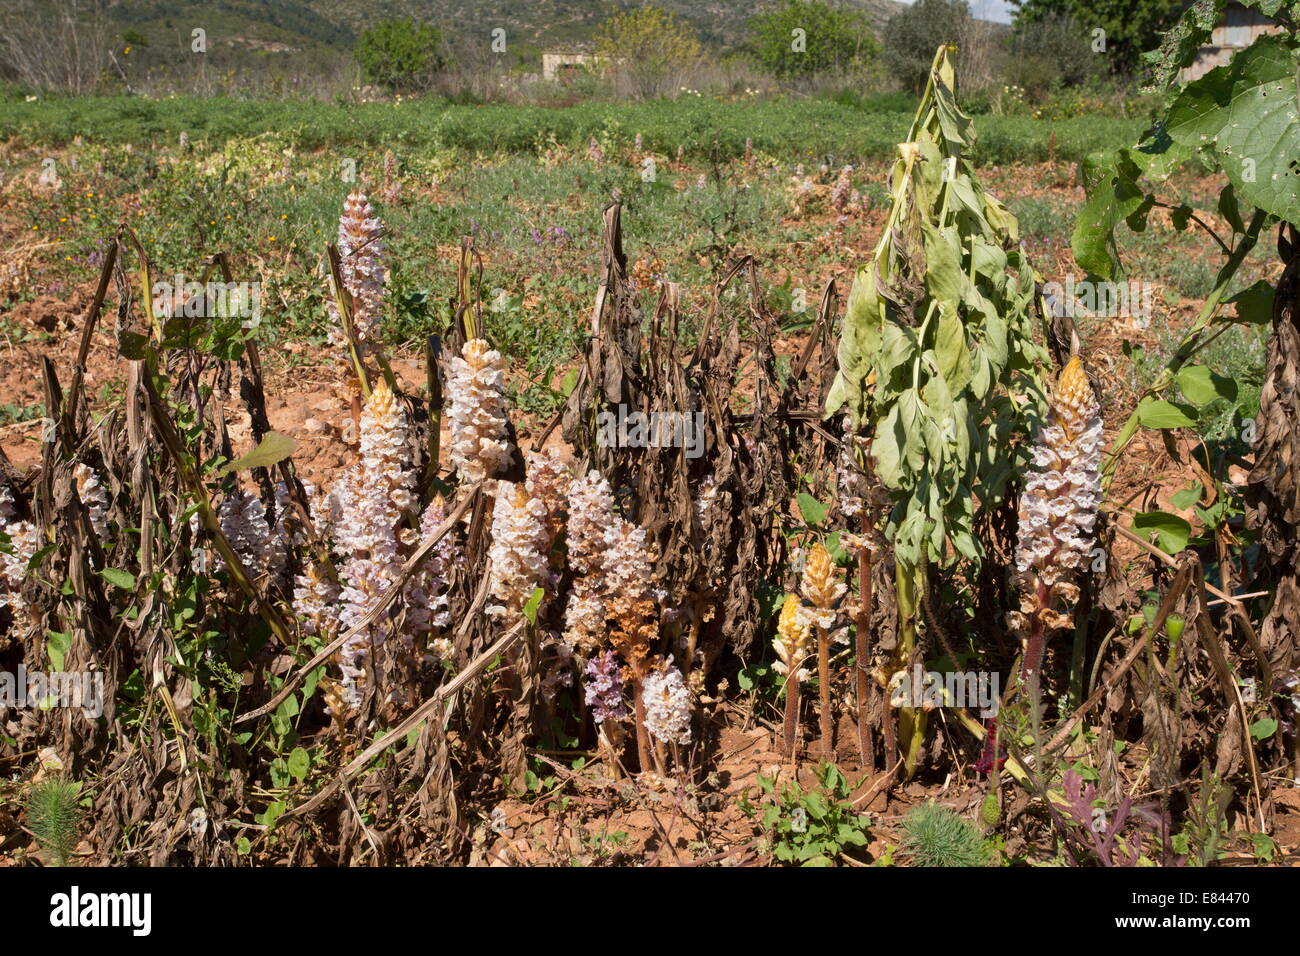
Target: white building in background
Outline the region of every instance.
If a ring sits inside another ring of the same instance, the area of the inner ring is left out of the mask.
[[[1226,8],[1226,22],[1214,29],[1210,43],[1202,46],[1193,65],[1182,71],[1181,78],[1185,81],[1197,79],[1216,67],[1227,64],[1235,52],[1248,46],[1262,34],[1283,32],[1283,28],[1258,12],[1244,7],[1236,3],[1232,3]]]
[[[552,82],[570,79],[581,70],[593,72],[597,70],[600,58],[596,54],[581,52],[551,52],[542,54],[542,71],[544,80]]]

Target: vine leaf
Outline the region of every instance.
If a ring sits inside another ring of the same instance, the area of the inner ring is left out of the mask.
[[[1240,195],[1259,208],[1290,222],[1300,221],[1300,109],[1296,77],[1297,59],[1294,47],[1280,37],[1266,37],[1235,55],[1227,66],[1218,67],[1184,88],[1170,107],[1167,126],[1169,135],[1179,144],[1210,152]]]

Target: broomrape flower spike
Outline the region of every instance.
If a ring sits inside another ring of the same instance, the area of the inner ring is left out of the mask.
[[[18,625],[18,615],[29,607],[21,593],[29,563],[41,546],[41,535],[36,525],[29,521],[17,520],[12,495],[8,488],[0,486],[0,528],[10,539],[9,552],[0,551],[0,608],[8,607],[14,616],[14,626]]]
[[[549,582],[549,534],[547,529],[545,508],[541,500],[530,496],[524,485],[500,480],[497,486],[493,515],[490,552],[491,566],[489,591],[497,603],[487,606],[486,613],[504,618],[506,625],[512,625],[522,616],[523,608],[537,587],[545,587]]]
[[[604,562],[605,555],[604,536],[615,523],[613,494],[608,483],[598,471],[592,470],[586,476],[572,480],[567,493],[568,512],[567,533],[568,560],[575,573],[565,612],[565,639],[584,653],[592,653],[605,639],[606,602],[605,597]]]
[[[1037,432],[1031,468],[1021,499],[1016,568],[1022,587],[1021,610],[1010,615],[1012,627],[1028,634],[1022,670],[1025,679],[1037,676],[1048,630],[1072,626],[1071,618],[1053,608],[1058,598],[1073,602],[1078,596],[1078,588],[1067,579],[1086,565],[1094,539],[1094,528],[1101,500],[1100,453],[1102,422],[1098,405],[1078,356],[1074,356],[1061,373],[1045,424]]]
[[[816,628],[818,644],[818,662],[820,705],[820,725],[823,753],[828,759],[832,754],[832,721],[830,709],[830,692],[829,657],[830,629],[834,626],[836,618],[835,607],[847,591],[846,585],[838,582],[832,557],[819,541],[813,546],[807,558],[802,576],[800,590],[804,599],[810,606],[802,609],[807,622]]]
[[[408,425],[404,410],[385,381],[379,381],[360,418],[360,461],[336,486],[327,505],[335,535],[335,545],[344,558],[340,571],[339,626],[346,630],[356,625],[398,578],[405,554],[417,536],[400,533],[401,524],[415,506],[414,479],[407,448]],[[345,643],[338,653],[343,677],[342,698],[350,709],[360,704],[364,664],[372,646],[381,647],[396,632],[390,618],[376,621]],[[414,643],[409,633],[401,634],[403,647]]]
[[[644,679],[643,693],[645,701],[645,727],[651,736],[664,743],[689,744],[692,738],[690,726],[691,708],[690,695],[680,670],[672,666],[671,655],[661,670],[654,671]]]
[[[358,341],[363,343],[376,337],[382,313],[386,275],[383,247],[381,242],[382,226],[366,196],[361,190],[355,189],[346,197],[343,213],[339,220],[338,243],[341,276],[353,302],[353,320]],[[330,334],[332,344],[339,348],[345,346],[336,305],[331,295],[326,299],[333,323]]]
[[[93,530],[101,540],[107,537],[109,531],[108,522],[108,508],[109,504],[107,492],[102,482],[92,468],[84,463],[78,462],[73,466],[73,477],[78,495],[83,505],[87,510]]]
[[[792,759],[795,755],[801,682],[809,676],[809,672],[801,666],[809,657],[810,624],[801,610],[799,598],[793,594],[786,596],[779,618],[777,636],[773,643],[778,659],[774,666],[776,672],[786,675],[785,694],[786,694],[783,733],[785,753]]]
[[[481,338],[465,342],[461,356],[451,358],[448,390],[451,406],[448,414],[451,432],[450,454],[453,464],[464,481],[473,482],[496,476],[508,466],[511,455],[508,433],[502,357]]]

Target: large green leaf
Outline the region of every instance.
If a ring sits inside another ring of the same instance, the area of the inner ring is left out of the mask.
[[[1238,392],[1237,384],[1233,379],[1213,373],[1208,367],[1200,365],[1184,366],[1176,375],[1176,381],[1184,395],[1189,401],[1198,406],[1204,406],[1220,398],[1235,402]]]
[[[1186,520],[1178,516],[1164,512],[1157,511],[1137,514],[1133,520],[1133,529],[1144,534],[1155,534],[1157,546],[1171,555],[1181,551],[1187,546],[1191,533],[1191,526]]]
[[[1294,41],[1281,37],[1266,37],[1234,55],[1229,64],[1215,69],[1185,87],[1170,107],[1167,126],[1170,137],[1183,145],[1211,153],[1244,200],[1291,223],[1300,223],[1300,107],[1297,96],[1297,55]]]
[[[1145,427],[1156,429],[1170,429],[1195,426],[1197,419],[1195,409],[1163,400],[1159,400],[1147,397],[1140,402],[1137,411],[1139,422]]]
[[[287,435],[272,431],[266,434],[256,448],[240,458],[227,464],[221,474],[261,467],[265,468],[273,466],[292,455],[296,446],[295,440]]]

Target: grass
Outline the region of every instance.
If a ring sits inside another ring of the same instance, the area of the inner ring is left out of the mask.
[[[561,108],[496,105],[457,105],[433,98],[410,102],[348,105],[303,101],[216,99],[182,96],[157,100],[121,96],[52,98],[31,102],[0,102],[0,139],[16,137],[33,144],[63,145],[90,133],[100,143],[175,143],[183,130],[191,140],[219,144],[273,131],[298,149],[414,148],[448,149],[466,153],[533,153],[551,141],[576,148],[592,138],[628,144],[640,132],[646,149],[671,157],[680,145],[693,157],[742,155],[748,138],[756,150],[775,156],[847,162],[889,158],[906,134],[912,115],[904,103],[773,100],[737,103],[693,98],[642,103],[589,103]],[[1092,116],[1048,122],[1027,117],[981,116],[975,155],[979,162],[992,164],[1044,160],[1053,152],[1063,160],[1080,160],[1093,150],[1130,144],[1144,128],[1137,120]]]

